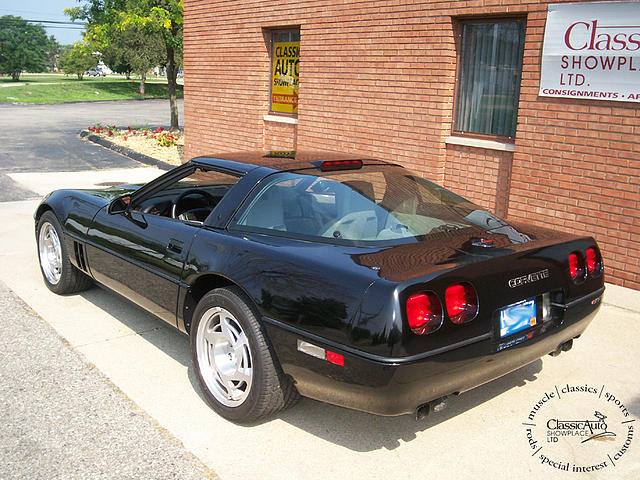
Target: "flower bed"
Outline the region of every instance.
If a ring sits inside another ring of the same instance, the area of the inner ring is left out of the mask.
[[[152,129],[147,126],[141,127],[134,127],[118,128],[114,125],[107,125],[97,124],[86,129],[93,134],[103,137],[116,144],[157,159],[173,165],[179,165],[183,162],[182,153],[184,142],[184,136],[182,132],[171,132],[166,130],[162,127]]]

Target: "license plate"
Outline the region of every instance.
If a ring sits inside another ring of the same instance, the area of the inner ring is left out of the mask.
[[[500,309],[500,337],[503,338],[530,327],[536,325],[537,321],[536,312],[536,301],[534,297],[508,306]]]

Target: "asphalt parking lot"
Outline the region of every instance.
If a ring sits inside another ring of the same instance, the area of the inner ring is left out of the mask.
[[[126,126],[143,125],[157,126],[169,124],[169,109],[167,101],[159,100],[146,100],[144,101],[76,103],[49,105],[9,104],[0,104],[0,127],[4,140],[0,144],[0,201],[12,201],[37,197],[34,193],[26,190],[10,178],[7,173],[30,172],[67,172],[141,167],[139,163],[95,144],[79,138],[78,133],[82,129],[95,124]],[[182,100],[179,100],[180,118],[182,118]]]
[[[0,318],[0,329],[4,332],[0,339],[1,419],[3,427],[0,431],[0,478],[26,479],[81,478],[125,478],[188,479],[215,478],[215,474],[192,455],[174,438],[166,433],[147,415],[55,333],[47,323],[27,306],[0,281],[0,308],[4,313]]]
[[[7,427],[0,436],[0,455],[11,460],[0,460],[0,478],[12,478],[18,458],[25,478],[40,478],[69,478],[60,465],[41,461],[62,449],[59,444],[67,439],[69,449],[86,450],[92,445],[82,435],[101,445],[104,459],[99,466],[105,478],[128,478],[123,456],[117,453],[130,440],[141,445],[155,441],[154,428],[163,434],[168,443],[161,448],[153,446],[152,452],[169,463],[173,458],[188,474],[177,473],[174,478],[204,478],[214,472],[223,479],[342,478],[364,479],[485,478],[584,477],[585,473],[565,472],[533,455],[525,425],[533,407],[546,393],[569,386],[594,386],[615,394],[629,412],[628,422],[640,418],[640,383],[638,379],[640,293],[609,285],[600,314],[571,351],[554,358],[548,356],[504,377],[452,399],[447,409],[418,423],[410,416],[386,418],[360,413],[305,399],[289,410],[259,424],[241,427],[227,422],[211,411],[199,394],[190,361],[188,338],[121,298],[97,287],[81,294],[61,297],[48,292],[41,279],[35,249],[32,215],[40,196],[57,187],[87,187],[107,181],[146,181],[161,172],[126,161],[115,168],[38,169],[37,162],[27,170],[3,170],[18,192],[13,201],[0,202],[0,279],[13,293],[1,289],[4,330],[12,330],[0,344],[0,354],[11,368],[1,366],[0,400],[4,413],[0,420]],[[636,437],[623,456],[604,468],[588,472],[588,478],[640,478],[640,438]],[[65,371],[56,377],[56,395],[24,393],[18,390],[38,382],[32,373],[50,357]],[[64,396],[79,402],[70,409],[89,416],[87,422],[104,426],[86,433],[64,432],[69,416],[46,413],[61,409]],[[575,464],[596,461],[609,454],[606,442],[594,442],[586,461],[577,450],[558,460]],[[567,408],[579,411],[582,403],[577,396],[572,403],[552,407],[561,415]],[[31,446],[33,454],[18,456],[18,442]],[[32,367],[27,367],[31,348],[41,349]],[[143,472],[166,472],[159,461]],[[606,404],[599,408],[613,419],[617,411]],[[94,470],[79,470],[78,478],[92,478]],[[36,423],[44,421],[49,427],[43,432]],[[82,401],[77,385],[89,395]],[[121,400],[121,405],[110,406],[109,399]],[[11,152],[0,153],[0,165]],[[140,433],[127,440],[132,430]]]

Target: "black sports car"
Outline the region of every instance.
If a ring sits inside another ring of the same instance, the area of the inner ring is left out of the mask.
[[[193,365],[205,397],[220,415],[237,422],[249,422],[281,410],[302,395],[334,404],[383,415],[425,414],[445,398],[488,382],[546,355],[568,350],[596,314],[604,289],[602,256],[594,239],[506,222],[453,193],[401,167],[378,160],[332,153],[258,152],[196,158],[141,187],[129,185],[103,190],[58,190],[45,197],[35,213],[37,243],[42,274],[49,289],[60,294],[83,290],[94,280],[128,298],[190,336]]]

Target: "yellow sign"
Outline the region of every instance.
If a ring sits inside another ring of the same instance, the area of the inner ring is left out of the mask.
[[[298,109],[299,69],[299,55],[300,41],[293,42],[278,42],[274,44],[272,71],[271,100],[271,110],[275,112],[290,113],[297,113]]]

